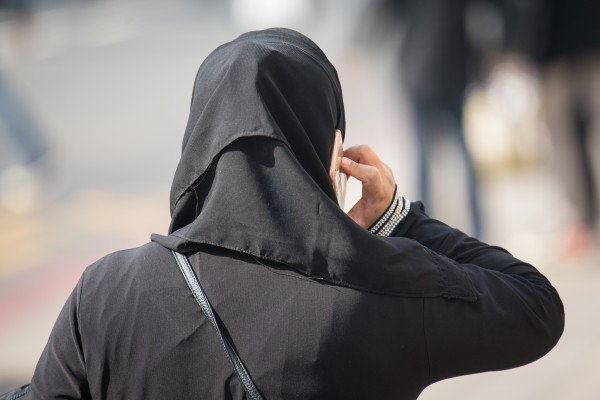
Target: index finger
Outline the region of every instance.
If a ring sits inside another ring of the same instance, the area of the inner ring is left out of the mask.
[[[344,156],[360,164],[364,164],[368,165],[377,166],[381,163],[381,161],[375,152],[367,145],[356,145],[344,150]]]
[[[347,157],[343,157],[341,165],[342,172],[357,179],[366,185],[372,184],[375,179],[379,176],[379,170],[375,167],[367,164],[359,163]]]

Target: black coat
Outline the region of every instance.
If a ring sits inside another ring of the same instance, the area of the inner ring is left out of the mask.
[[[486,245],[425,215],[416,203],[396,234],[412,239],[462,265],[477,292],[477,301],[379,295],[313,280],[280,265],[260,261],[252,256],[207,246],[189,258],[209,298],[260,391],[268,399],[354,398],[359,399],[415,399],[428,384],[453,376],[516,367],[536,360],[551,349],[562,334],[564,319],[563,308],[557,292],[537,270],[499,248]],[[243,388],[218,342],[216,334],[194,300],[169,250],[153,242],[142,247],[109,255],[87,269],[61,313],[32,380],[33,398],[116,399],[244,399]]]

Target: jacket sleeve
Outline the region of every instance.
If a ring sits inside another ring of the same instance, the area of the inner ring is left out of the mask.
[[[557,292],[546,278],[534,267],[515,258],[504,249],[483,243],[426,215],[421,203],[412,203],[410,213],[394,235],[411,238],[462,267],[473,282],[478,298],[474,303],[440,297],[424,299],[424,328],[430,366],[430,383],[454,376],[517,367],[531,362],[541,357],[553,348],[562,334],[564,326],[564,308]]]
[[[79,304],[84,280],[83,275],[63,307],[53,328],[51,334],[33,375],[30,394],[28,398],[35,399],[91,399],[88,387],[85,362],[79,326]]]

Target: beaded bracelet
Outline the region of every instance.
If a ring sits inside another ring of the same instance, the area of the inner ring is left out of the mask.
[[[376,234],[388,221],[400,204],[400,200],[397,195],[397,186],[394,191],[393,198],[392,202],[384,214],[380,217],[378,221],[368,229],[371,233]]]
[[[394,192],[394,199],[390,206],[382,216],[369,230],[369,232],[381,236],[389,236],[399,224],[408,214],[410,210],[410,201],[404,197],[399,197],[397,194],[397,186]]]
[[[402,196],[403,205],[402,207],[398,206],[395,213],[393,215],[377,234],[377,235],[382,236],[390,236],[395,229],[404,219],[408,214],[410,210],[410,201]]]

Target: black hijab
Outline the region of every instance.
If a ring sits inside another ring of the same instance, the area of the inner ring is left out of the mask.
[[[313,278],[372,292],[410,296],[446,296],[472,299],[472,292],[463,290],[466,277],[460,270],[449,265],[450,261],[434,254],[416,242],[405,238],[381,238],[373,235],[353,222],[338,206],[327,174],[335,129],[345,130],[345,116],[341,90],[336,71],[316,44],[298,32],[286,29],[270,29],[247,33],[213,51],[201,65],[194,86],[190,115],[183,142],[182,156],[175,174],[170,196],[172,220],[168,236],[153,235],[152,239],[168,248],[186,253],[198,251],[202,246],[211,245],[249,254],[258,258],[283,264]]]

